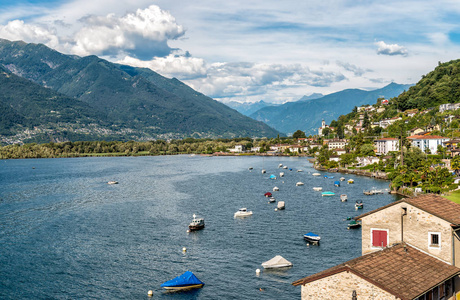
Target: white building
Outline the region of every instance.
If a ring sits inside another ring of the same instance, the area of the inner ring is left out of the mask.
[[[243,145],[235,145],[234,148],[228,149],[229,152],[234,153],[241,153],[245,151],[245,146]]]
[[[419,148],[422,152],[426,152],[428,148],[429,149],[431,154],[437,154],[437,149],[439,145],[443,146],[443,143],[449,140],[449,138],[439,136],[423,135],[415,135],[413,136],[406,137],[411,141],[411,146]]]
[[[376,149],[376,154],[379,155],[386,155],[388,152],[393,151],[398,151],[399,149],[399,139],[395,138],[382,138],[380,139],[374,140],[374,144]]]
[[[455,110],[459,108],[460,108],[460,103],[450,103],[446,104],[441,104],[439,107],[439,112],[441,113],[448,110]]]
[[[321,127],[318,128],[318,136],[320,137],[324,135],[322,133],[323,129],[328,128],[329,128],[328,124],[327,126],[324,120],[322,120],[322,124]]]
[[[348,145],[348,141],[345,139],[329,139],[331,140],[326,140],[326,141],[328,145],[328,150],[337,149],[343,149]]]

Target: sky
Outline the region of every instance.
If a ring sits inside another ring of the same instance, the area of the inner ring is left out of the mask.
[[[456,0],[367,0],[303,0],[289,1],[236,0],[230,1],[200,0],[189,1],[170,0],[0,0],[0,38],[43,44],[60,52],[82,56],[95,55],[113,62],[151,69],[168,78],[175,77],[197,90],[219,101],[255,102],[260,100],[276,103],[299,100],[302,96],[317,93],[327,94],[350,88],[358,88],[367,90],[380,88],[392,82],[403,84],[416,83],[441,62],[460,59],[460,1]]]

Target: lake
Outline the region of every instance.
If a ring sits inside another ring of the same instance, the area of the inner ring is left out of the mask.
[[[290,285],[294,281],[361,255],[361,229],[347,231],[348,218],[377,208],[397,200],[396,196],[388,194],[364,196],[362,191],[374,188],[388,188],[388,181],[350,175],[319,172],[323,175],[333,175],[334,179],[311,176],[315,171],[306,158],[288,157],[211,157],[182,155],[154,157],[107,157],[52,159],[0,160],[0,299],[34,298],[39,299],[147,299],[147,291],[153,290],[153,299],[300,299],[300,288]],[[204,288],[187,292],[172,293],[162,290],[160,284],[185,272],[191,271],[206,284]],[[294,264],[288,270],[264,271],[260,264],[276,255],[281,255]],[[286,210],[275,211],[276,204],[268,202],[263,193],[273,190],[274,185],[280,188],[279,192],[272,192],[276,200],[286,201]],[[206,227],[200,231],[187,233],[193,214],[205,218]],[[307,245],[302,236],[311,230],[322,237],[320,246]],[[235,220],[233,215],[241,206],[253,211],[253,216]],[[312,189],[315,185],[336,193],[334,197],[323,197]],[[354,179],[355,184],[341,183],[341,187],[334,187],[334,181],[341,177]],[[365,209],[356,211],[353,206],[356,200],[363,200]],[[340,202],[339,194],[348,194],[348,202]],[[279,163],[288,166],[292,171],[278,168]],[[118,185],[107,185],[110,180],[119,181]],[[275,181],[267,178],[273,173],[278,177]],[[305,186],[295,186],[298,181],[304,182]],[[285,172],[285,177],[279,178],[279,172]],[[262,270],[258,277],[255,272],[258,268]]]

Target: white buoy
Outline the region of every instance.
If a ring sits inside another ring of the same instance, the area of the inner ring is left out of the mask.
[[[276,211],[279,209],[275,208],[275,212]]]
[[[184,252],[188,251],[187,250],[186,247],[183,247],[182,250]]]
[[[256,269],[256,275],[259,275],[260,273],[260,269]]]
[[[150,290],[148,292],[148,297],[152,297],[153,296],[153,292],[154,291]]]

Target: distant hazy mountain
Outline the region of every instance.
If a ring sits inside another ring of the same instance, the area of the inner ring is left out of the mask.
[[[54,91],[69,107],[67,116],[71,122],[72,109],[76,118],[78,112],[82,112],[82,117],[103,121],[97,123],[101,126],[106,126],[105,130],[89,130],[89,137],[93,134],[100,136],[115,134],[120,140],[133,139],[195,137],[221,137],[228,138],[245,136],[258,137],[272,137],[280,133],[261,122],[258,122],[237,112],[223,104],[197,92],[177,79],[168,79],[148,69],[136,68],[111,63],[95,56],[81,57],[65,55],[40,44],[30,44],[0,39],[0,65],[8,71],[29,81],[31,86],[35,83]],[[33,114],[29,115],[23,110],[19,110],[18,106],[9,106],[4,103],[0,108],[11,116],[8,121],[1,121],[10,125],[13,119],[23,122],[41,123],[42,119]],[[50,108],[57,104],[51,102],[44,106],[45,100],[36,98],[37,111],[56,110]],[[33,93],[32,88],[29,94],[22,92],[22,103],[28,106]],[[0,90],[8,89],[13,96],[16,89],[15,85],[2,86]],[[22,82],[26,92],[27,82]],[[91,113],[87,116],[85,108]]]
[[[297,101],[307,101],[311,100],[318,99],[324,96],[323,94],[319,93],[314,93],[308,96],[304,96]]]
[[[226,102],[225,104],[230,107],[236,110],[244,115],[248,116],[262,108],[269,106],[274,106],[274,104],[269,103],[265,102],[261,100],[257,102],[246,102],[242,103],[234,101]]]
[[[309,134],[313,134],[317,133],[316,128],[320,127],[323,118],[329,124],[333,119],[337,119],[340,115],[349,113],[355,106],[359,106],[367,104],[374,104],[379,97],[391,98],[397,96],[413,85],[404,85],[392,83],[382,88],[371,91],[366,91],[358,89],[349,89],[327,95],[320,98],[307,101],[289,102],[277,107],[264,107],[250,116],[257,120],[262,121],[281,132],[286,133],[292,133],[299,129]]]

